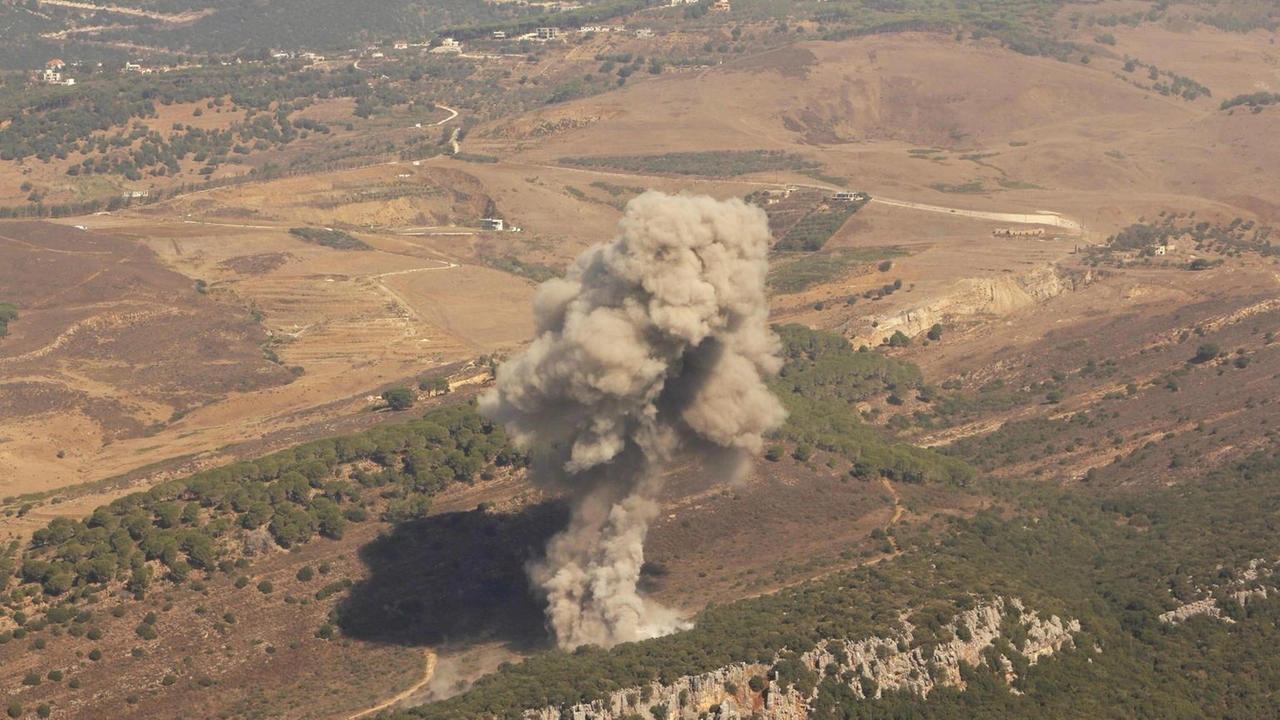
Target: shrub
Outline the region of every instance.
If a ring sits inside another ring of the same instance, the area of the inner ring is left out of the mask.
[[[265,594],[269,594],[273,591],[274,587],[270,580],[264,580],[258,583],[257,588],[261,593]]]
[[[11,718],[18,718],[22,716],[24,712],[24,707],[20,704],[15,702],[10,704],[7,709],[7,715]]]
[[[1195,363],[1204,363],[1214,359],[1219,355],[1221,351],[1218,345],[1211,343],[1203,343],[1198,347],[1195,355],[1191,361]]]
[[[313,570],[308,566],[304,566],[297,571],[296,577],[299,581],[308,582],[312,580],[314,576]]]

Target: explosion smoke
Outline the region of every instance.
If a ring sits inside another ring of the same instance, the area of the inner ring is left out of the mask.
[[[708,197],[674,196],[650,191],[629,202],[616,240],[587,249],[564,277],[543,283],[536,296],[537,337],[523,354],[498,368],[496,388],[481,400],[481,411],[502,424],[518,446],[531,449],[533,482],[568,495],[572,509],[568,527],[549,541],[545,558],[529,567],[530,578],[547,594],[549,623],[562,648],[593,644],[605,646],[659,636],[682,628],[675,613],[643,599],[637,591],[646,533],[659,508],[652,500],[663,468],[673,457],[693,457],[723,480],[742,470],[762,445],[762,434],[780,425],[786,413],[761,379],[780,368],[777,339],[768,328],[765,283],[769,232],[765,213],[738,200],[720,202]]]

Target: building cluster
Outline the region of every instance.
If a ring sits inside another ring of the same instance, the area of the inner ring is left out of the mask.
[[[66,66],[64,62],[60,59],[52,59],[46,63],[45,68],[41,71],[39,76],[40,82],[49,85],[54,85],[71,86],[75,84],[75,79],[68,77],[64,77],[64,73]]]

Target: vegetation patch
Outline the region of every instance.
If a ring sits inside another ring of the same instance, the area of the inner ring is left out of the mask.
[[[775,244],[774,249],[778,251],[816,251],[821,249],[826,243],[850,218],[870,201],[870,196],[859,192],[851,201],[829,201],[820,205],[791,226]]]
[[[0,302],[0,337],[5,337],[8,333],[8,324],[12,321],[18,319],[19,315],[17,308],[12,303]]]
[[[1151,493],[1098,497],[1035,484],[989,485],[997,504],[967,517],[945,514],[893,530],[901,555],[889,561],[842,572],[769,595],[710,607],[695,617],[693,630],[644,642],[544,654],[502,668],[456,698],[393,713],[392,718],[521,717],[526,709],[597,701],[618,689],[637,687],[642,708],[644,685],[706,672],[737,662],[775,662],[774,671],[749,687],[761,701],[788,684],[809,691],[821,674],[794,661],[827,638],[858,638],[899,634],[902,608],[910,608],[914,635],[898,649],[917,648],[926,657],[952,636],[945,628],[959,613],[998,596],[1016,597],[1045,618],[1051,613],[1081,622],[1070,648],[1032,664],[1015,654],[1030,641],[1013,611],[981,664],[960,666],[966,688],[934,688],[926,699],[905,689],[879,692],[871,678],[852,676],[822,680],[814,718],[967,717],[1128,717],[1269,716],[1271,709],[1270,689],[1280,682],[1280,670],[1267,660],[1280,636],[1280,606],[1269,574],[1279,551],[1266,510],[1280,498],[1280,463],[1268,453],[1215,473],[1203,483]],[[1198,599],[1213,604],[1229,622],[1208,616],[1173,625],[1160,615]],[[671,717],[666,707],[635,717]],[[862,682],[865,697],[855,697],[848,686]],[[1205,672],[1185,672],[1186,662],[1194,662]],[[1003,668],[1014,672],[1011,693]]]
[[[297,227],[289,229],[289,233],[307,242],[339,250],[372,250],[371,246],[346,232],[327,228],[311,228]]]
[[[959,184],[934,183],[927,186],[938,192],[957,194],[979,194],[987,192],[981,180],[976,180]]]
[[[1272,245],[1275,228],[1238,217],[1226,223],[1196,219],[1194,212],[1180,212],[1161,211],[1154,220],[1141,219],[1108,238],[1105,245],[1087,247],[1087,262],[1095,266],[1102,263],[1119,265],[1128,260],[1150,263],[1159,256],[1165,256],[1167,263],[1170,254],[1176,252],[1215,253],[1221,256],[1239,257],[1246,253],[1255,253],[1262,257],[1271,257],[1280,253],[1280,247]],[[1209,269],[1222,263],[1223,257],[1211,258],[1201,256],[1192,258],[1175,266],[1193,270]]]
[[[513,255],[506,255],[501,257],[488,260],[490,266],[501,271],[527,278],[537,283],[541,283],[553,278],[560,277],[563,273],[547,265],[538,263],[526,262]]]
[[[1280,104],[1280,93],[1257,92],[1259,93],[1242,94],[1223,101],[1220,105],[1220,110],[1226,110],[1243,105],[1254,108],[1255,112],[1259,111],[1261,107],[1276,104]]]
[[[471,405],[459,405],[427,413],[423,418],[403,425],[381,426],[361,434],[313,442],[261,458],[206,471],[117,499],[82,520],[59,517],[34,533],[29,546],[16,561],[0,557],[0,590],[14,580],[52,599],[83,589],[101,588],[119,577],[139,597],[155,580],[184,581],[193,570],[232,572],[233,564],[225,559],[233,547],[253,547],[264,540],[287,548],[305,543],[317,536],[340,539],[348,522],[358,522],[378,508],[385,519],[399,521],[425,515],[436,492],[454,482],[471,481],[486,468],[524,463],[523,456],[509,447],[502,429],[480,418]]]
[[[836,280],[855,268],[881,262],[888,258],[900,257],[907,253],[898,247],[877,247],[873,248],[841,248],[809,254],[794,258],[778,257],[771,265],[767,282],[771,291],[777,294],[792,294],[801,292],[813,286]]]
[[[558,159],[561,164],[592,168],[604,168],[636,173],[689,175],[696,175],[718,177],[731,177],[760,172],[775,171],[799,171],[821,167],[821,163],[808,160],[798,154],[781,151],[758,150],[754,151],[727,151],[681,152],[651,155],[568,157]]]

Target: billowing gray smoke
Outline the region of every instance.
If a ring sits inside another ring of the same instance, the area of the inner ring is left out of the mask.
[[[765,212],[739,201],[648,192],[629,202],[617,239],[585,250],[564,278],[545,282],[536,295],[537,337],[523,354],[499,367],[496,388],[482,399],[481,411],[504,426],[516,443],[532,452],[534,483],[566,494],[572,503],[570,525],[549,542],[545,558],[529,568],[530,576],[547,595],[549,622],[561,646],[609,645],[663,635],[682,627],[674,613],[643,599],[637,591],[646,532],[658,509],[653,500],[663,468],[672,459],[690,457],[723,480],[742,470],[762,445],[762,434],[780,425],[786,413],[761,380],[779,369],[778,341],[768,328],[765,283],[769,232]]]

